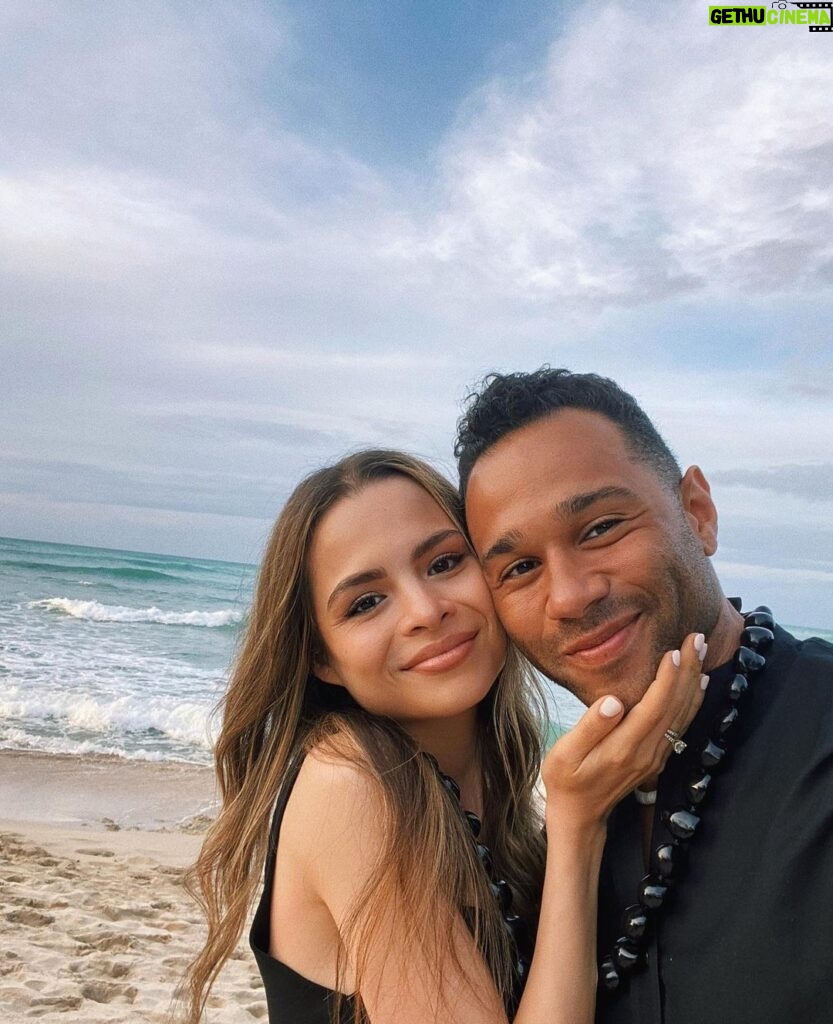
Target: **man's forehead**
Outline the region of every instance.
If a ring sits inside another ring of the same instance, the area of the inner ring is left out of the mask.
[[[577,449],[597,450],[601,447],[612,456],[627,460],[628,452],[626,436],[619,425],[604,414],[590,410],[570,408],[555,411],[524,424],[506,434],[485,451],[479,461],[508,452],[545,450],[554,456],[569,455]]]
[[[470,532],[479,554],[506,546],[506,538],[513,534],[517,539],[546,522],[549,528],[559,522],[566,523],[609,501],[662,503],[661,484],[650,467],[634,457],[617,425],[599,414],[578,410],[565,410],[510,433],[480,457],[471,472],[466,493],[466,516]]]
[[[487,501],[470,516],[473,536],[482,556],[486,559],[509,552],[526,542],[528,533],[546,524],[547,529],[560,526],[570,530],[574,522],[596,514],[613,503],[624,508],[644,505],[644,498],[638,491],[620,484],[605,484],[562,496],[538,480],[525,491],[520,489],[505,492],[495,500]],[[484,556],[483,545],[489,546]]]
[[[544,485],[550,490],[556,489],[561,498],[602,487],[619,485],[633,475],[635,463],[618,426],[600,414],[583,410],[563,410],[527,424],[504,436],[478,458],[473,467],[467,484],[467,509],[470,497],[480,498],[495,491],[516,491],[519,487],[525,492],[536,492]]]

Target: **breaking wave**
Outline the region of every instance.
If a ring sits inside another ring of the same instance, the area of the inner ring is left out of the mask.
[[[148,623],[163,625],[217,628],[235,626],[243,620],[244,614],[241,610],[225,609],[214,611],[164,611],[158,607],[142,608],[102,604],[98,602],[56,597],[28,603],[30,608],[41,608],[70,616],[74,618],[95,622]]]
[[[169,696],[129,695],[119,696],[88,692],[56,692],[49,695],[33,695],[23,687],[11,685],[0,699],[0,746],[68,753],[98,752],[155,759],[173,746],[187,752],[186,759],[209,752],[212,741],[212,705],[206,701],[191,701]]]

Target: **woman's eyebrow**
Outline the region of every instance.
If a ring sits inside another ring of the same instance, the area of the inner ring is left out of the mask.
[[[344,578],[338,583],[329,596],[327,603],[328,610],[341,593],[349,589],[382,579],[386,576],[385,572],[381,569],[374,569],[360,572]]]
[[[428,537],[414,547],[411,557],[413,561],[417,561],[435,546],[441,542],[451,537],[457,537],[462,538],[460,531],[454,528],[448,528],[437,532]]]

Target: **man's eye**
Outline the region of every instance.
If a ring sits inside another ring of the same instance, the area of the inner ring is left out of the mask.
[[[376,594],[368,594],[359,598],[351,604],[347,612],[347,617],[352,617],[367,613],[379,605],[384,599],[382,595]]]
[[[437,557],[431,563],[428,570],[428,575],[432,575],[446,573],[457,567],[466,556],[465,553],[448,553]]]
[[[586,539],[593,539],[604,535],[622,522],[622,519],[609,519],[596,524],[588,530],[585,536]]]
[[[501,575],[501,581],[507,579],[516,578],[527,574],[535,569],[539,563],[534,559],[525,559],[514,563],[507,568]]]

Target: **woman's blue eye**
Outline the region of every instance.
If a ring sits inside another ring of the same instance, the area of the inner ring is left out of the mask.
[[[432,561],[428,571],[429,575],[439,574],[451,571],[465,558],[465,553],[455,553],[453,554],[444,554]]]
[[[376,594],[369,594],[358,598],[349,608],[347,612],[347,617],[364,614],[370,611],[377,606],[383,599],[382,595]]]

